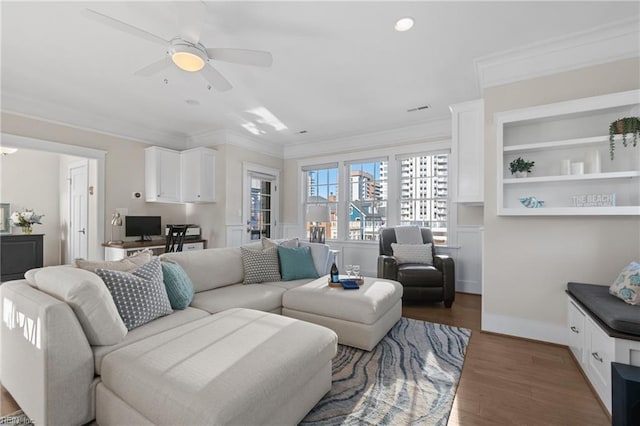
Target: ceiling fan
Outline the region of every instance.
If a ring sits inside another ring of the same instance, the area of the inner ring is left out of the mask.
[[[170,40],[166,40],[156,35],[91,9],[86,8],[81,12],[88,18],[124,32],[164,46],[166,48],[165,57],[133,73],[139,76],[150,76],[173,64],[185,71],[192,72],[199,72],[217,91],[225,91],[232,88],[229,81],[211,65],[211,60],[216,60],[246,65],[268,67],[272,66],[272,56],[270,52],[253,50],[229,48],[207,48],[197,40],[184,35],[175,37]]]

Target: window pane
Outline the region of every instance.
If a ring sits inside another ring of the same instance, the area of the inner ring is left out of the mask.
[[[310,228],[313,224],[306,219],[307,209],[309,205],[327,205],[330,212],[330,221],[326,223],[320,223],[320,226],[325,227],[325,239],[337,239],[338,235],[338,219],[337,212],[338,190],[338,168],[330,168],[328,169],[322,169],[310,170],[306,172],[306,189],[307,197],[305,201],[304,210],[307,236],[309,234]]]
[[[400,161],[400,219],[401,225],[417,225],[431,228],[436,243],[443,244],[447,242],[448,204],[447,200],[448,190],[448,154],[437,154],[405,158]]]
[[[376,161],[374,162],[355,163],[349,165],[349,226],[347,236],[349,240],[377,240],[379,228],[386,223],[387,215],[386,209],[387,191],[387,161]]]

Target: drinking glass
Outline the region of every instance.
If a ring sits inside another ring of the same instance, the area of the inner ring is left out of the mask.
[[[353,265],[349,265],[351,264],[345,266],[345,270],[347,274],[348,277],[350,278],[353,272]]]
[[[355,278],[359,278],[360,276],[360,265],[355,264],[353,265],[352,266],[352,270],[355,277]]]

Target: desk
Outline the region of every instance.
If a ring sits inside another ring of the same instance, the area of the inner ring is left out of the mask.
[[[165,239],[159,239],[144,242],[132,241],[126,241],[122,243],[103,243],[102,245],[105,249],[105,260],[120,260],[138,251],[146,249],[151,249],[154,255],[158,255],[164,253],[165,245]],[[183,244],[183,251],[200,250],[204,249],[206,244],[206,240],[200,239],[195,240],[185,240]]]

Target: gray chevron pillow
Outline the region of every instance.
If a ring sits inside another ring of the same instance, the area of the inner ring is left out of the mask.
[[[269,248],[261,250],[253,250],[245,247],[241,247],[241,252],[245,275],[243,284],[248,284],[275,281],[281,281],[278,256],[277,245]]]

